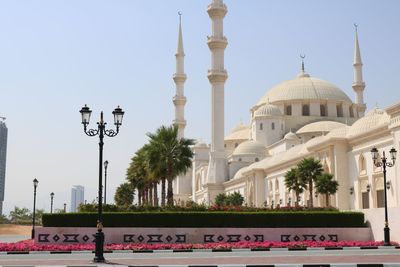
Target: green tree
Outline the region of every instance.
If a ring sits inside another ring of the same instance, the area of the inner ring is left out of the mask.
[[[306,184],[304,180],[300,178],[297,167],[294,167],[289,170],[285,175],[285,185],[288,190],[292,190],[294,191],[296,196],[295,205],[298,206],[299,196],[302,192],[303,193],[307,185]]]
[[[6,224],[10,223],[10,221],[7,217],[7,216],[2,214],[1,216],[0,214],[0,224]]]
[[[13,211],[12,212],[11,210],[9,215],[11,223],[20,224],[26,224],[33,219],[32,218],[30,215],[30,213],[29,209],[25,208],[20,208],[16,206],[15,206]]]
[[[315,158],[309,157],[311,158],[306,158],[304,159],[297,165],[299,177],[304,183],[308,184],[308,188],[310,195],[309,207],[313,208],[313,182],[315,182],[317,178],[317,177],[321,175],[323,171],[323,168],[319,160],[313,159]]]
[[[174,126],[167,127],[162,125],[154,134],[150,133],[147,134],[150,139],[149,148],[150,162],[157,162],[156,168],[154,168],[161,177],[166,179],[168,184],[167,191],[167,205],[173,205],[173,192],[172,185],[173,181],[178,175],[183,174],[191,167],[191,161],[193,156],[193,152],[190,146],[194,145],[194,140],[183,138],[178,139],[178,128]]]
[[[115,201],[118,206],[128,206],[132,204],[133,200],[133,196],[134,192],[131,184],[129,183],[123,183],[117,188],[115,193],[114,198]]]
[[[148,187],[149,180],[148,179],[148,160],[147,153],[148,145],[145,145],[135,153],[127,170],[127,179],[131,185],[133,189],[138,189],[138,204],[140,205],[146,203],[146,190]]]
[[[337,192],[338,188],[339,185],[337,181],[332,178],[334,178],[332,174],[324,172],[322,175],[318,176],[315,182],[316,192],[321,194],[325,194],[327,207],[330,205],[329,200],[329,195],[334,194]]]

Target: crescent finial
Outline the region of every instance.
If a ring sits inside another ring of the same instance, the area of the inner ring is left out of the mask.
[[[181,24],[181,20],[182,12],[181,11],[178,11],[179,19]]]

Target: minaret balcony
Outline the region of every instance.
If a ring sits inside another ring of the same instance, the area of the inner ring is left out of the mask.
[[[211,18],[223,18],[226,14],[228,10],[226,5],[222,3],[211,3],[213,4],[209,4],[207,10],[208,13]]]
[[[187,78],[186,74],[182,73],[176,73],[173,75],[173,79],[175,83],[184,82],[185,82]]]
[[[173,101],[174,105],[178,105],[177,106],[181,105],[185,105],[187,101],[186,97],[184,96],[180,96],[176,95],[173,97]]]
[[[208,71],[208,78],[211,83],[214,82],[225,82],[228,77],[227,71],[226,70],[210,69]]]
[[[181,126],[186,126],[186,120],[173,120],[173,125],[177,125],[178,127]]]
[[[208,45],[210,49],[215,49],[213,48],[220,49],[225,49],[228,43],[227,38],[224,36],[220,37],[214,36],[207,36],[208,41],[207,42]]]
[[[365,82],[354,82],[353,81],[352,86],[354,89],[355,90],[364,90],[365,86]]]

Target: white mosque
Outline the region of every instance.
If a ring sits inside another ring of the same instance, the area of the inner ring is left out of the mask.
[[[211,144],[197,143],[193,148],[195,154],[191,171],[184,176],[178,177],[174,184],[175,200],[192,200],[198,203],[212,204],[216,195],[222,192],[229,193],[236,191],[241,193],[247,205],[259,207],[277,205],[285,206],[293,203],[295,195],[284,187],[284,177],[286,172],[304,158],[313,157],[320,160],[325,170],[333,175],[339,184],[339,191],[330,198],[330,204],[342,210],[362,210],[366,212],[376,210],[381,211],[384,204],[384,192],[387,187],[388,207],[400,209],[400,164],[387,168],[387,183],[384,183],[383,167],[375,167],[370,152],[373,147],[377,148],[382,157],[386,151],[387,159],[391,162],[389,151],[393,146],[399,152],[400,140],[400,102],[384,109],[374,108],[365,113],[366,107],[363,98],[365,86],[362,74],[362,64],[357,32],[357,28],[355,34],[354,59],[354,79],[352,85],[355,95],[354,101],[339,88],[330,82],[314,77],[305,71],[304,62],[298,75],[271,88],[250,110],[250,120],[248,124],[240,124],[227,134],[224,133],[224,84],[228,76],[224,63],[224,51],[228,43],[223,33],[223,19],[227,12],[227,7],[222,0],[212,0],[207,10],[212,22],[212,31],[207,43],[211,52],[211,68],[207,71],[212,93]],[[184,116],[184,108],[186,101],[184,94],[184,84],[186,77],[184,70],[184,54],[181,25],[179,28],[179,36],[176,57],[176,72],[173,77],[176,84],[176,94],[173,99],[175,106],[175,123],[179,128],[179,137],[183,136],[186,123]],[[311,196],[304,192],[301,197],[301,204],[305,204],[312,197],[315,206],[325,206],[325,197],[316,195]]]

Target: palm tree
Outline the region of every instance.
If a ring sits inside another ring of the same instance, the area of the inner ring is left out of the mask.
[[[300,179],[298,171],[298,168],[294,167],[289,170],[285,175],[285,185],[288,190],[292,190],[296,193],[296,198],[295,205],[298,206],[299,196],[300,194],[304,192],[304,190],[307,186],[304,180]]]
[[[128,206],[132,204],[133,200],[133,191],[132,186],[131,184],[126,182],[127,183],[122,183],[116,190],[114,197],[114,199],[116,203],[116,205],[123,206]]]
[[[191,166],[191,161],[193,156],[193,152],[190,147],[194,144],[194,140],[183,138],[178,139],[178,128],[175,126],[161,126],[154,134],[150,133],[147,134],[150,139],[149,152],[150,166],[152,166],[155,161],[157,162],[155,170],[162,174],[161,177],[166,179],[168,184],[167,197],[167,205],[173,205],[173,195],[172,182],[177,176],[186,172]],[[164,196],[162,192],[162,198]]]
[[[131,183],[132,187],[138,190],[138,204],[140,205],[145,203],[147,198],[146,197],[146,190],[148,187],[149,180],[148,169],[148,164],[147,153],[148,145],[145,145],[135,153],[127,170],[127,180]]]
[[[323,171],[323,168],[319,160],[313,159],[315,158],[309,157],[311,158],[306,158],[301,161],[297,166],[300,179],[305,183],[307,184],[308,182],[308,188],[310,195],[309,207],[313,208],[313,182],[315,182],[317,178],[317,177],[321,175]]]
[[[333,179],[333,175],[329,173],[324,172],[322,175],[318,176],[315,182],[315,185],[317,193],[325,194],[327,208],[329,205],[329,195],[334,194],[337,192],[338,188],[339,185],[337,181]]]

